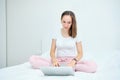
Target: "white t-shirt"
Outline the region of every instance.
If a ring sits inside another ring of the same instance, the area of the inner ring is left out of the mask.
[[[81,41],[77,36],[76,38],[68,37],[66,38],[62,36],[61,29],[57,32],[53,34],[55,35],[51,38],[56,40],[56,56],[59,57],[73,56],[76,56],[77,55],[76,48],[76,43]]]

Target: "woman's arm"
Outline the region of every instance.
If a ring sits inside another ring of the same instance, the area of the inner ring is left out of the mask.
[[[77,53],[77,55],[76,58],[78,62],[82,57],[83,55],[82,45],[82,42],[77,42],[79,43],[76,43]]]
[[[51,58],[53,66],[59,66],[59,64],[55,56],[56,44],[56,40],[54,39],[52,39],[52,41],[50,53]]]
[[[67,65],[69,66],[73,66],[71,67],[75,66],[76,62],[78,61],[82,58],[83,54],[82,47],[82,42],[77,42],[76,44],[77,52],[77,56]]]
[[[56,40],[54,39],[52,39],[51,48],[50,53],[51,59],[55,59],[55,52],[56,47],[55,43],[56,45]]]

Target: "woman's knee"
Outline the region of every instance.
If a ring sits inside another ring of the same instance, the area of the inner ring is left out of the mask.
[[[95,73],[97,70],[97,64],[95,62],[91,61],[83,61],[83,62],[76,65],[76,71],[79,71],[91,73]]]
[[[36,61],[37,57],[36,55],[32,55],[29,59],[30,63]]]
[[[49,66],[50,64],[51,63],[47,60],[39,56],[33,55],[32,55],[29,60],[29,61],[33,68],[38,68],[42,66]]]
[[[92,62],[89,66],[88,64],[89,70],[89,72],[94,73],[97,71],[97,64],[94,62]]]

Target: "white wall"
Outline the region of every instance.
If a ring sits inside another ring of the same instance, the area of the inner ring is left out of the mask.
[[[6,4],[5,0],[0,0],[0,68],[2,68],[6,66]]]
[[[87,51],[96,51],[113,50],[120,49],[120,42],[119,44],[120,38],[120,34],[119,29],[120,31],[120,25],[119,20],[120,22],[120,15],[119,17],[120,11],[120,1],[116,0],[79,0],[75,1],[65,0],[50,0],[52,1],[44,0],[7,0],[7,36],[8,34],[7,40],[8,45],[7,43],[8,50],[7,48],[8,56],[8,66],[17,64],[22,63],[28,60],[29,56],[33,54],[38,54],[38,55],[42,54],[40,52],[42,51],[42,53],[48,50],[49,50],[51,42],[51,39],[50,39],[52,32],[61,27],[60,20],[61,13],[65,10],[72,10],[76,15],[78,26],[78,31],[80,36],[81,34],[81,38],[83,41],[84,50]],[[41,48],[41,43],[42,45],[42,50]]]
[[[120,38],[120,25],[119,20],[120,22],[120,15],[119,17],[120,11],[120,4],[119,6],[120,2],[120,1],[116,0],[87,0],[87,2],[85,2],[85,4],[84,9],[82,6],[82,10],[78,13],[80,13],[79,17],[80,16],[78,20],[81,23],[78,23],[80,33],[81,33],[88,51],[97,51],[95,52],[100,51],[109,50],[120,49],[120,42],[119,44]]]
[[[46,15],[50,15],[48,19],[45,14],[42,16],[46,18],[47,18],[48,24],[42,24],[45,25],[44,29],[48,29],[49,27],[48,27],[50,24],[50,27],[52,26],[55,28],[51,29],[51,27],[49,30],[44,30],[46,31],[41,33],[43,33],[47,35],[42,37],[46,39],[47,40],[51,39],[49,38],[51,37],[45,37],[48,35],[45,33],[49,33],[52,30],[54,31],[56,29],[55,27],[59,27],[61,26],[60,23],[60,17],[61,13],[65,10],[71,10],[75,12],[77,20],[78,28],[79,35],[80,35],[83,42],[83,46],[85,51],[93,51],[97,52],[98,51],[113,50],[120,49],[120,42],[119,44],[120,38],[120,25],[119,20],[120,22],[120,15],[119,17],[120,11],[120,1],[116,0],[109,0],[111,1],[105,0],[84,0],[74,1],[62,0],[58,1],[55,1],[46,3],[46,1],[45,1],[41,3],[45,5],[43,6],[49,6],[49,9],[48,7],[44,7],[44,13],[51,13]],[[43,41],[43,51],[45,51],[47,50],[46,47],[49,49],[48,45],[46,45],[51,43],[50,42],[46,44],[46,42],[47,41]]]
[[[40,21],[42,21],[42,17],[40,15],[41,11],[39,9],[40,5],[36,5],[37,2],[33,0],[32,1],[26,0],[7,0],[7,20],[8,24],[7,22],[8,27],[7,25],[8,33],[7,31],[8,39],[7,38],[8,45],[7,43],[8,49],[8,64],[9,66],[22,63],[26,61],[28,61],[29,57],[33,54],[40,55],[41,51],[40,52],[41,48],[41,25]]]

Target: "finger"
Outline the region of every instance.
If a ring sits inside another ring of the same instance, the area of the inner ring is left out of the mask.
[[[57,67],[58,65],[59,64],[55,63],[54,66]]]
[[[57,65],[58,64],[54,64],[55,68]]]
[[[57,62],[55,66],[58,67],[59,67],[59,64]]]
[[[60,67],[60,64],[58,62],[58,67]]]
[[[57,63],[55,66],[56,67],[58,67]]]
[[[52,65],[56,67],[56,64],[55,63]]]

